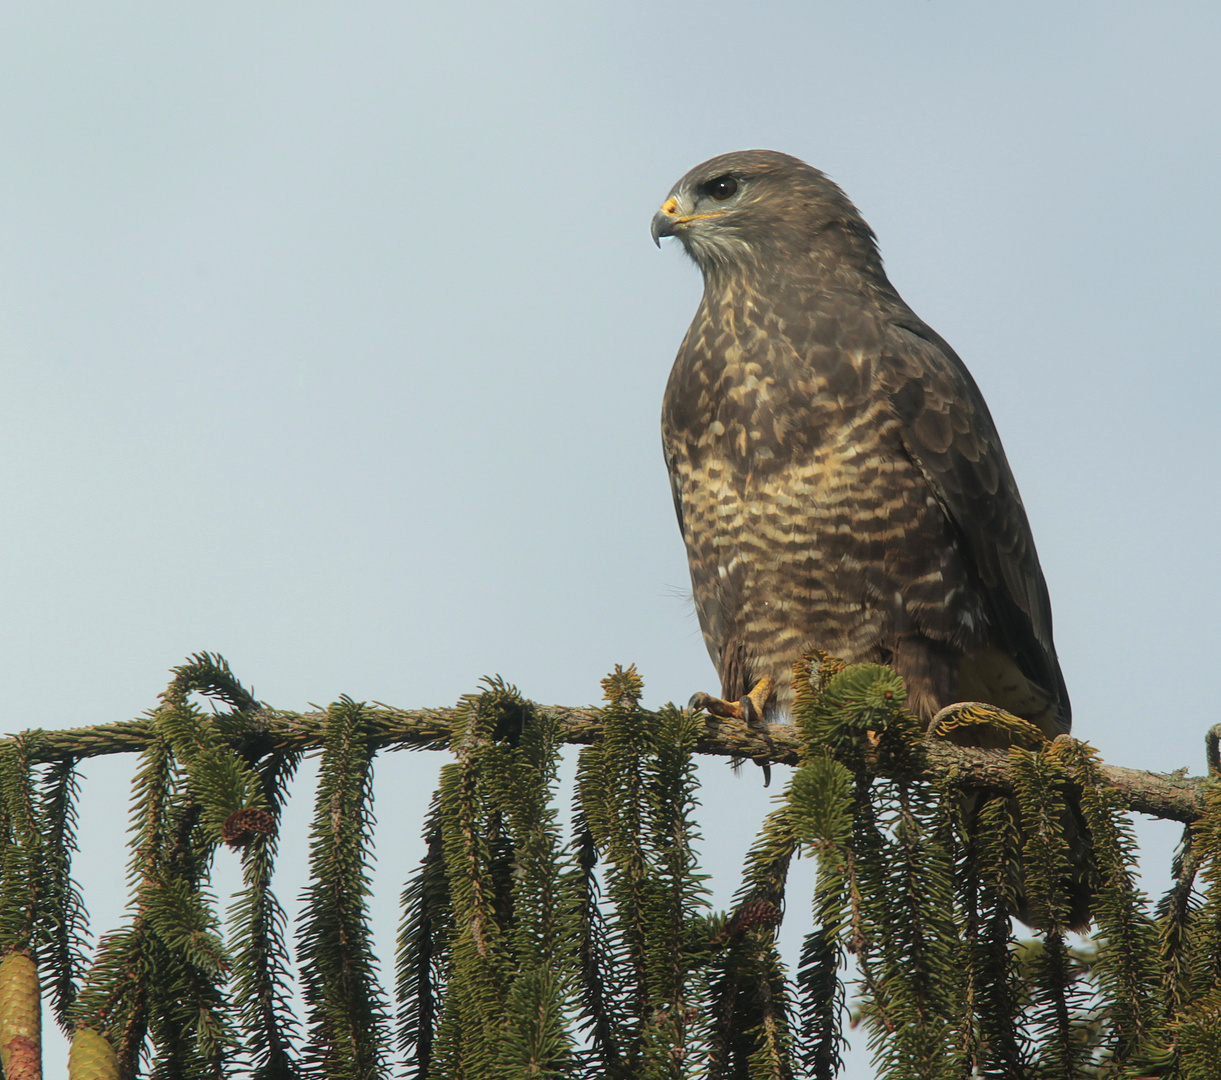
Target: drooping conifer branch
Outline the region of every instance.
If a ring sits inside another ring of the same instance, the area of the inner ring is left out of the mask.
[[[366,905],[373,843],[372,768],[379,750],[448,747],[454,752],[424,830],[429,855],[407,888],[398,949],[398,1044],[418,1080],[561,1080],[829,1080],[837,1074],[848,1007],[867,1030],[878,1080],[1094,1075],[1197,1076],[1221,1054],[1221,784],[1104,767],[1089,747],[1068,738],[1049,743],[1022,721],[980,705],[948,709],[930,737],[905,708],[904,686],[891,669],[813,656],[796,680],[795,726],[756,732],[736,723],[638,706],[643,687],[634,669],[615,669],[601,709],[542,708],[497,679],[450,710],[408,711],[341,700],[323,713],[274,712],[256,701],[218,657],[200,654],[178,668],[158,707],[140,722],[74,733],[31,732],[0,742],[0,949],[29,949],[84,1036],[95,1037],[125,1080],[151,1057],[152,1077],[293,1079],[313,1072],[335,1080],[368,1080],[391,1069],[390,1008],[379,986]],[[138,750],[142,756],[133,791],[132,903],[123,926],[104,939],[79,989],[80,898],[72,877],[74,769],[79,757]],[[695,752],[796,764],[750,853],[731,912],[710,912],[697,859]],[[271,892],[278,818],[299,756],[323,748],[305,911],[297,926],[304,1024],[291,1016],[292,967],[283,912]],[[1170,893],[1154,908],[1135,885],[1135,845],[1124,809],[1189,821]],[[788,864],[802,853],[818,859],[813,919],[796,981],[781,965],[774,932],[799,896],[789,895]],[[209,882],[213,853],[222,842],[242,850],[244,884],[224,939]],[[556,817],[557,763],[562,742],[581,743],[571,844]],[[1096,937],[1080,947],[1063,932],[1084,921],[1076,906],[1078,883],[1087,882]],[[983,729],[1013,740],[1009,752],[960,748]],[[1013,938],[1014,911],[1042,936],[1019,945]],[[1075,854],[1083,834],[1092,840],[1088,860]],[[210,714],[191,695],[213,699]]]
[[[366,745],[367,709],[346,697],[329,708],[310,841],[310,884],[304,893],[305,909],[297,933],[307,1025],[306,1062],[308,1072],[334,1080],[368,1080],[385,1074],[389,1025],[386,1005],[379,984],[367,907],[372,823],[372,756]]]
[[[221,831],[229,847],[241,849],[244,888],[236,895],[229,909],[229,924],[234,946],[232,995],[239,1006],[239,1020],[246,1036],[247,1056],[254,1075],[262,1080],[296,1080],[301,1073],[293,1045],[300,1026],[291,1009],[291,964],[285,936],[287,917],[270,886],[277,852],[279,818],[300,759],[300,754],[271,755],[260,763],[259,781],[266,809],[254,807],[240,809],[228,817]]]

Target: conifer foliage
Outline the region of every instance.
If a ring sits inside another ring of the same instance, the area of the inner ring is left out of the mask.
[[[75,1034],[70,1069],[75,1077],[482,1080],[687,1080],[826,1080],[839,1074],[848,1023],[865,1032],[878,1077],[919,1080],[958,1078],[1221,1078],[1221,782],[1202,780],[1204,810],[1186,830],[1168,893],[1152,905],[1135,884],[1136,849],[1127,812],[1090,747],[1065,737],[1049,743],[1019,720],[983,707],[961,708],[929,736],[904,709],[904,685],[890,669],[811,656],[796,671],[797,762],[748,855],[731,912],[711,911],[699,862],[697,753],[717,752],[702,718],[671,706],[645,711],[635,668],[617,668],[603,683],[605,705],[579,733],[496,678],[448,712],[402,713],[344,698],[312,716],[276,712],[257,702],[219,657],[201,653],[177,668],[157,707],[137,722],[70,733],[25,732],[0,743],[0,1058],[12,1076],[37,1076],[37,983],[57,1023]],[[423,831],[425,857],[404,887],[392,995],[383,990],[368,917],[375,835],[373,769],[379,751],[401,745],[449,750]],[[73,875],[78,763],[85,756],[126,751],[140,754],[131,800],[128,916],[91,949],[88,921]],[[272,888],[280,823],[303,752],[320,754],[303,910],[292,933]],[[929,773],[929,743],[979,725],[1008,732],[1005,791],[968,790],[953,772]],[[240,852],[243,886],[222,913],[210,883],[220,844]],[[778,927],[800,904],[814,916],[793,972],[777,949]],[[797,896],[787,886],[793,859],[817,863],[815,895]],[[557,780],[565,741],[582,741],[571,794]],[[1082,888],[1092,896],[1092,935],[1071,933]],[[1084,834],[1090,842],[1087,882],[1069,852]],[[1013,911],[1042,930],[1014,932]]]

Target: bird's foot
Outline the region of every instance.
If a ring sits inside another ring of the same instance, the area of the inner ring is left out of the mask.
[[[692,713],[704,712],[711,715],[737,719],[741,719],[740,703],[727,701],[704,692],[695,692],[688,701],[687,712]]]
[[[716,697],[699,691],[692,696],[688,704],[688,711],[694,713],[702,711],[715,716],[741,721],[753,731],[767,733],[768,726],[763,717],[764,709],[774,691],[774,682],[766,676],[759,680],[747,695],[735,702]],[[765,787],[769,786],[771,777],[770,762],[757,762],[763,771]],[[743,759],[736,757],[733,761],[735,772]]]
[[[774,684],[770,677],[764,676],[755,685],[747,695],[735,702],[730,701],[699,691],[691,697],[688,706],[689,712],[703,711],[715,716],[739,720],[752,729],[765,731],[768,727],[763,718],[765,707],[774,692]]]
[[[945,707],[935,715],[927,730],[927,738],[942,738],[959,745],[989,748],[1006,748],[1015,744],[1031,748],[1046,741],[1046,736],[1031,722],[1000,707],[981,702],[958,702]]]

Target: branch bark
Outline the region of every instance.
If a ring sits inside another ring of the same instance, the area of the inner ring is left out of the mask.
[[[1101,772],[1129,809],[1153,817],[1190,823],[1204,814],[1206,777],[1156,773],[1103,764]],[[152,737],[150,725],[140,720],[95,727],[25,733],[26,751],[32,764],[142,751]],[[736,721],[711,717],[696,750],[714,756],[749,758],[761,764],[798,764],[800,743],[793,725],[773,725],[765,734]],[[239,749],[255,759],[272,752],[304,751],[320,746],[324,711],[294,712],[267,709],[243,715],[244,726],[234,738]],[[457,708],[406,710],[378,704],[371,709],[376,719],[370,739],[375,748],[388,749],[446,749]],[[949,778],[962,787],[1012,791],[1004,751],[960,747],[937,739],[927,743],[925,779]],[[561,722],[568,742],[583,745],[594,741],[601,730],[601,709],[591,707],[538,706]]]

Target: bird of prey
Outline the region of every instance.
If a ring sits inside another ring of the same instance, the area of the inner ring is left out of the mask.
[[[675,185],[652,221],[653,239],[676,236],[703,273],[704,294],[670,375],[663,404],[663,441],[679,522],[686,545],[700,626],[721,680],[720,698],[697,693],[692,705],[758,723],[780,718],[792,705],[792,664],[814,648],[846,660],[891,665],[907,682],[909,708],[926,722],[951,702],[986,702],[1029,720],[1051,738],[1070,729],[1070,703],[1053,644],[1051,608],[1027,517],[988,408],[970,373],[949,345],[905,304],[884,272],[873,232],[840,188],[818,170],[787,154],[757,150],[722,155],[695,167]]]

